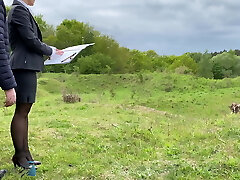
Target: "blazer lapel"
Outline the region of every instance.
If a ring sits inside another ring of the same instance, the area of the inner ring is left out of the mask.
[[[32,15],[29,10],[28,10],[30,14],[30,16],[32,20],[32,21],[35,25],[37,29],[37,34],[39,39],[42,41],[42,35],[39,27],[37,23]]]

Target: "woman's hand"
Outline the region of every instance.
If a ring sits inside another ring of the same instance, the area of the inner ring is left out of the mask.
[[[61,50],[60,50],[53,46],[50,46],[50,47],[52,50],[52,54],[50,55],[52,55],[56,54],[61,56],[62,55],[65,53]]]
[[[16,103],[16,93],[14,88],[13,88],[9,90],[5,90],[6,99],[5,102],[5,107],[7,107],[11,106]]]
[[[56,54],[61,56],[62,55],[65,53],[61,50],[57,49],[56,50]]]

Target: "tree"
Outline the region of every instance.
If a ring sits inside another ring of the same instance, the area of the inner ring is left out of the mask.
[[[85,23],[74,20],[65,20],[58,26],[57,27],[56,32],[57,42],[56,40],[56,45],[59,49],[63,49],[67,47],[72,46],[84,44],[93,43],[95,39],[94,38],[94,34],[95,32],[92,27]]]
[[[214,78],[215,79],[223,79],[224,77],[223,71],[223,67],[218,64],[219,63],[214,63],[213,66],[212,70]]]
[[[203,55],[203,54],[199,52],[194,52],[196,53],[185,53],[188,55],[197,63],[199,63]]]
[[[105,55],[100,53],[96,53],[96,54],[84,57],[79,58],[75,64],[74,69],[74,71],[79,73],[82,74],[99,74],[110,73],[113,65],[114,63],[111,57]]]
[[[96,53],[101,53],[107,56],[111,57],[112,61],[113,59],[114,64],[112,68],[112,71],[115,73],[124,73],[128,71],[127,64],[130,54],[128,49],[123,47],[120,47],[118,43],[115,40],[108,36],[104,35],[100,35],[95,38],[95,44],[93,47],[93,52]]]
[[[158,56],[157,58],[153,58],[152,61],[152,67],[154,71],[163,71],[170,66],[172,59],[171,60],[169,56]]]
[[[141,52],[138,50],[131,50],[130,53],[130,57],[128,62],[129,68],[130,73],[138,72],[142,70],[148,70],[153,71],[152,60],[152,58],[148,57],[145,52]]]
[[[170,70],[174,70],[174,72],[176,68],[183,66],[187,67],[191,72],[195,74],[197,71],[197,63],[187,54],[185,54],[181,56],[170,56],[170,59],[171,57],[173,63],[168,67]]]
[[[150,58],[157,58],[160,56],[153,50],[149,50],[145,52],[146,56]]]
[[[38,25],[41,31],[43,39],[47,39],[50,36],[55,36],[56,32],[55,28],[54,27],[54,26],[47,24],[48,23],[44,20],[42,15],[36,15],[38,16],[34,16],[34,18]]]
[[[213,71],[212,73],[213,68],[213,64],[210,60],[212,56],[210,55],[212,54],[210,54],[206,52],[206,53],[203,54],[198,65],[198,70],[197,74],[202,77],[209,78],[213,78]]]
[[[240,57],[236,56],[234,52],[235,51],[228,51],[230,52],[225,52],[221,54],[219,54],[212,58],[211,61],[213,64],[213,72],[214,78],[219,79],[221,79],[227,77],[227,78],[231,77],[235,77],[240,75]]]

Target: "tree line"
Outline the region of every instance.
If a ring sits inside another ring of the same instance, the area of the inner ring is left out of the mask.
[[[136,73],[144,71],[152,72],[156,71],[161,72],[173,72],[183,74],[193,74],[201,77],[218,79],[235,77],[240,75],[240,50],[235,50],[225,51],[211,53],[207,52],[203,53],[198,52],[194,53],[188,53],[178,56],[172,55],[168,56],[164,55],[158,55],[154,50],[150,50],[143,52],[135,49],[133,50],[120,46],[118,42],[111,37],[103,34],[95,29],[87,23],[80,22],[76,20],[64,20],[56,27],[50,25],[44,20],[42,14],[34,17],[43,33],[43,41],[49,45],[55,46],[59,49],[82,44],[95,43],[95,45],[87,48],[80,53],[72,63],[65,65],[56,65],[46,66],[45,72],[53,72],[58,73],[63,72],[68,73],[91,74],[100,74],[111,73],[115,74],[120,73]]]

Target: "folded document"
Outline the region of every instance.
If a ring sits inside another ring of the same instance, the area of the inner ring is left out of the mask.
[[[92,43],[90,44],[86,44],[70,47],[67,48],[62,50],[64,53],[65,54],[61,55],[56,54],[56,53],[49,57],[44,63],[44,65],[61,64],[66,64],[71,62],[81,51],[87,47],[95,44],[96,43]]]

